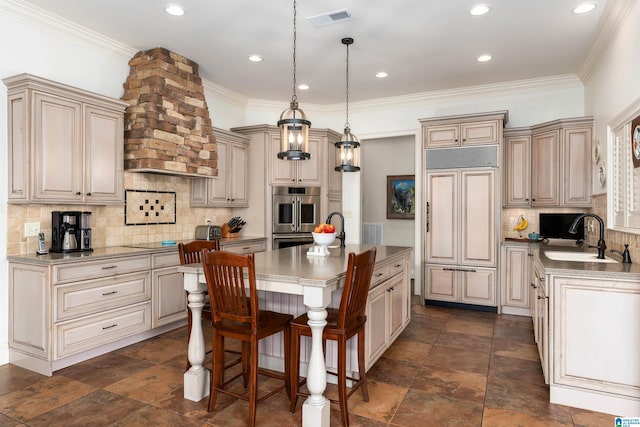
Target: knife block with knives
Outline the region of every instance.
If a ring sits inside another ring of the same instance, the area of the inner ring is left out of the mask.
[[[243,227],[247,223],[240,217],[234,217],[225,224],[222,225],[221,230],[221,234],[223,238],[230,238],[237,237],[238,233]]]

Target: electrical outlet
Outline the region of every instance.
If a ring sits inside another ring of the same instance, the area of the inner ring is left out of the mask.
[[[24,231],[25,237],[37,237],[40,232],[40,223],[38,222],[33,222],[31,223],[25,223],[24,226]]]

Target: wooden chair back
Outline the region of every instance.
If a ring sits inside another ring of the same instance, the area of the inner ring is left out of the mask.
[[[376,253],[376,248],[374,247],[359,254],[349,253],[348,260],[347,272],[339,309],[337,324],[338,328],[344,329],[347,324],[359,317],[365,314],[367,297],[370,290],[370,285],[375,263]]]
[[[201,254],[203,249],[206,249],[218,251],[220,250],[220,245],[219,240],[196,240],[186,243],[180,243],[178,246],[181,265],[195,263],[201,263]]]
[[[242,255],[224,251],[212,251],[205,249],[202,252],[202,261],[210,297],[214,321],[226,320],[249,323],[253,332],[257,331],[258,317],[258,311],[254,256],[253,254]],[[246,294],[249,287],[249,295]]]

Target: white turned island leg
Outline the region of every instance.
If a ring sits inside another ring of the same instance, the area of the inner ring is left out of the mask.
[[[330,427],[330,401],[324,395],[327,383],[325,356],[323,351],[322,338],[323,330],[327,323],[326,319],[328,315],[327,308],[331,301],[331,293],[336,288],[305,287],[304,292],[304,303],[307,307],[308,324],[312,330],[311,351],[307,374],[307,387],[310,395],[305,401],[302,408],[302,421],[303,427]]]
[[[191,311],[192,317],[192,327],[188,347],[188,359],[191,366],[189,370],[184,373],[184,398],[190,400],[198,402],[210,394],[210,371],[203,366],[205,358],[205,343],[201,320],[202,316],[202,310],[204,306],[206,287],[198,283],[198,276],[185,274],[184,283],[185,290],[188,290],[188,307]]]

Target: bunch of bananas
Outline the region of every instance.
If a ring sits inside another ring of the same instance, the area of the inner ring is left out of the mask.
[[[523,216],[525,215],[520,215],[518,218],[516,226],[512,229],[514,230],[519,231],[525,230],[528,226],[528,220]]]

